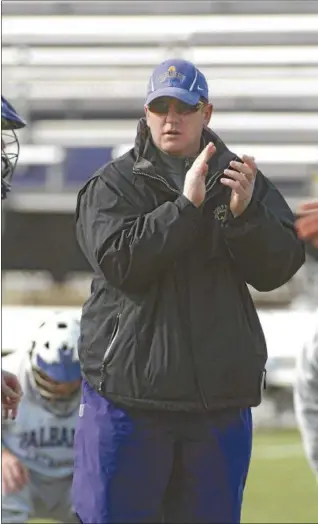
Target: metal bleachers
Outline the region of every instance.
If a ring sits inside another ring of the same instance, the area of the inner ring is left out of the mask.
[[[89,2],[78,2],[62,1],[58,2],[50,1],[45,2],[17,0],[11,0],[3,3],[2,10],[4,15],[47,15],[58,14],[81,15],[97,14],[98,15],[116,15],[124,13],[127,15],[148,15],[195,14],[272,14],[300,14],[316,12],[316,0],[303,0],[290,2],[290,0],[268,0],[264,2],[245,0],[236,1],[228,0],[197,0],[194,2],[191,0],[184,0],[181,4],[179,0],[170,0],[169,4],[150,0],[105,0],[101,2],[97,0],[92,0]]]
[[[239,2],[156,2],[150,1],[138,2],[4,2],[2,24],[2,90],[25,116],[30,124],[23,136],[17,190],[10,203],[13,207],[21,202],[19,192],[29,192],[31,207],[37,205],[35,193],[51,194],[66,188],[70,197],[68,204],[72,210],[75,193],[84,180],[92,174],[98,162],[107,161],[133,143],[137,119],[142,116],[145,92],[149,76],[154,66],[168,57],[181,57],[194,61],[206,75],[210,86],[210,99],[215,107],[211,125],[238,154],[245,153],[254,155],[264,173],[275,180],[287,197],[294,199],[311,197],[315,190],[314,178],[318,171],[318,1],[280,1],[252,2],[243,0]],[[59,161],[53,170],[42,164],[44,182],[38,185],[30,183],[36,169],[24,151],[33,149],[35,158],[39,147],[58,147]],[[22,184],[27,172],[30,184]]]

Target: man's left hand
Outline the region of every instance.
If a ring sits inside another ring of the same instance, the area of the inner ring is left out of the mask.
[[[231,178],[221,178],[220,182],[226,186],[230,187],[232,190],[230,204],[230,209],[234,217],[241,215],[247,207],[252,199],[257,171],[257,167],[254,160],[254,157],[243,155],[242,157],[243,163],[236,161],[231,161],[230,165],[232,169],[225,169],[224,174]]]

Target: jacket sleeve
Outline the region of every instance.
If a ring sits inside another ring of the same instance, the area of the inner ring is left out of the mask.
[[[223,229],[225,241],[234,261],[245,281],[260,291],[270,291],[283,285],[298,271],[305,261],[305,252],[303,243],[298,239],[294,226],[294,215],[280,193],[275,187],[262,173],[258,171],[255,184],[254,192],[251,202],[245,211],[240,216],[235,218],[231,215],[223,224]]]
[[[303,348],[297,360],[296,371],[296,377],[294,391],[295,409],[296,417],[302,437],[306,454],[311,466],[318,477],[318,323],[316,319],[316,328],[313,336]],[[318,318],[318,309],[316,314]]]
[[[149,212],[141,214],[131,195],[126,195],[123,191],[111,184],[106,176],[107,183],[103,178],[97,176],[88,183],[78,195],[76,228],[77,240],[84,254],[95,271],[102,272],[105,278],[115,287],[127,293],[136,293],[141,291],[150,283],[181,254],[192,246],[202,219],[200,211],[187,199],[182,195],[173,202],[168,201]]]

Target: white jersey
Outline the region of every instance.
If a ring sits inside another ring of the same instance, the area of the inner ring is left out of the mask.
[[[2,428],[2,446],[11,451],[30,470],[51,478],[61,478],[71,475],[73,471],[73,449],[75,428],[80,400],[80,392],[72,405],[72,411],[68,415],[60,417],[48,410],[46,405],[41,399],[35,389],[30,378],[32,375],[30,361],[28,352],[18,351],[2,358],[2,368],[17,375],[20,381],[23,391],[23,396],[19,405],[17,417],[14,421],[3,421]]]
[[[318,309],[317,309],[312,331],[309,336],[306,344],[301,349],[297,360],[296,377],[294,392],[296,418],[298,422],[304,445],[305,451],[313,470],[318,478]]]

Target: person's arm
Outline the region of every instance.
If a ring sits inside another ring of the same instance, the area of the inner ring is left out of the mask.
[[[206,191],[205,181],[208,170],[208,161],[215,152],[215,146],[210,142],[200,153],[186,175],[183,194],[176,198],[174,202],[168,201],[148,212],[141,214],[138,202],[143,198],[131,184],[121,176],[113,164],[108,165],[103,177],[97,176],[90,181],[79,194],[76,213],[77,221],[77,240],[83,252],[94,269],[102,272],[108,282],[127,293],[134,293],[142,291],[156,279],[178,257],[193,246],[203,220],[199,207],[204,200]]]
[[[166,202],[148,213],[138,215],[138,211],[127,197],[107,183],[102,178],[98,177],[90,181],[83,193],[79,197],[77,222],[76,227],[78,243],[94,270],[101,270],[106,279],[115,287],[125,292],[132,293],[141,291],[157,277],[177,257],[193,245],[202,219],[199,210],[184,196],[178,197],[175,202]]]
[[[305,252],[303,243],[297,236],[294,226],[294,216],[286,202],[275,186],[258,171],[255,181],[255,185],[252,198],[248,206],[243,213],[235,218],[231,215],[223,226],[224,238],[236,265],[245,281],[260,291],[268,291],[278,288],[288,281],[298,271],[305,261]]]
[[[305,451],[311,466],[318,478],[318,322],[316,322],[316,329],[313,337],[302,349],[297,361],[296,372],[296,377],[294,391],[295,410],[296,416],[303,440]]]

